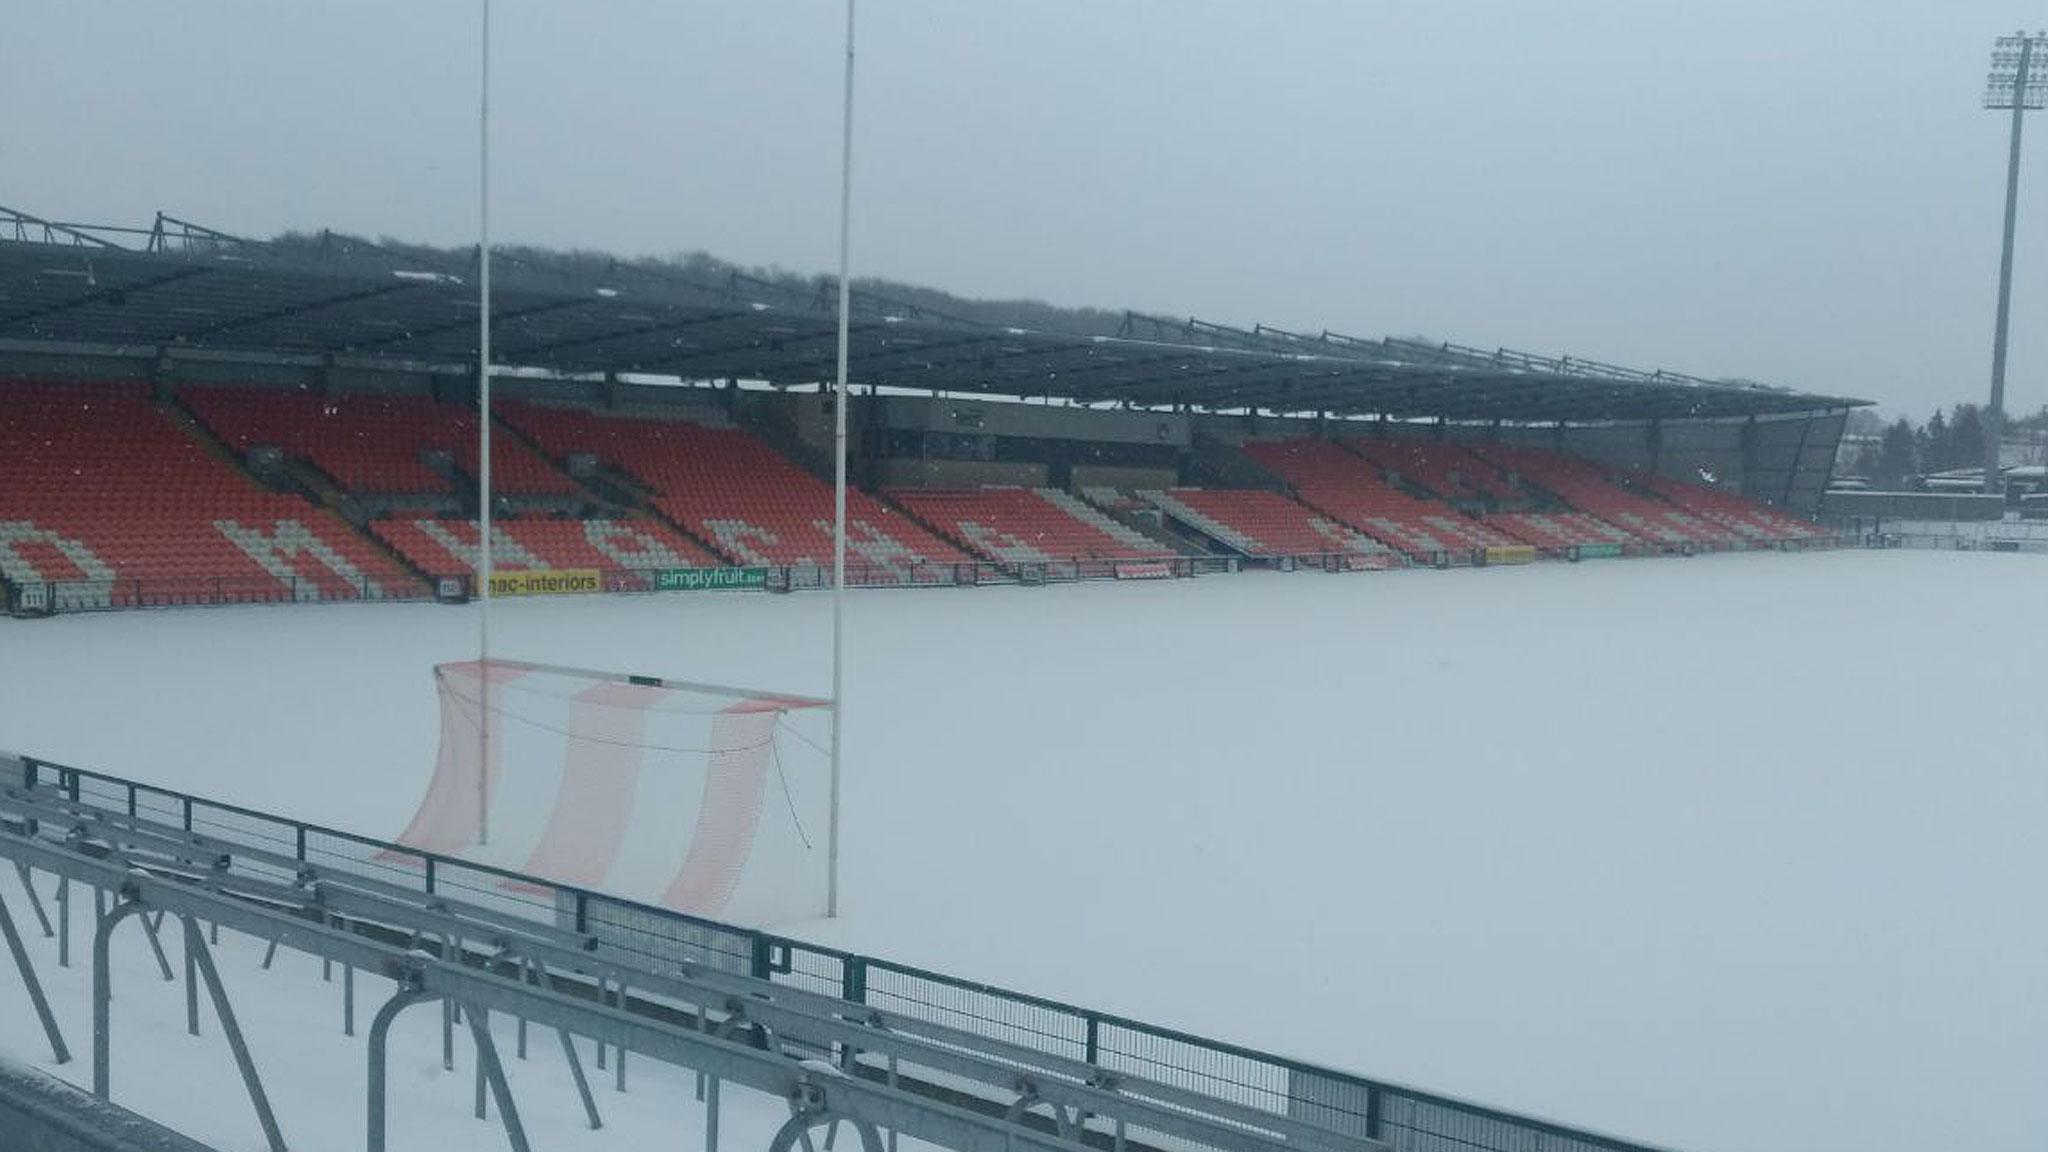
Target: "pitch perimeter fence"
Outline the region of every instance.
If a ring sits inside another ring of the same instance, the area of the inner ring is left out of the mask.
[[[17,616],[141,608],[323,602],[466,601],[474,595],[474,579],[466,574],[397,581],[324,574],[318,577],[226,576],[168,577],[103,580],[24,581],[0,578],[0,607]],[[1237,570],[1237,558],[1183,556],[1144,560],[1080,559],[1042,561],[879,564],[849,563],[846,573],[849,588],[894,588],[1067,583],[1096,580],[1189,578]],[[829,589],[833,570],[827,565],[801,564],[702,571],[752,574],[751,582],[729,587],[782,592]],[[616,568],[591,570],[589,584],[574,591],[593,593],[651,593],[673,591],[661,583],[662,569]]]
[[[1747,542],[1739,545],[1575,545],[1561,548],[1455,549],[1422,554],[1353,552],[1162,557],[1155,559],[1074,558],[1065,560],[894,564],[848,563],[847,584],[857,588],[967,587],[989,585],[1037,585],[1109,580],[1182,579],[1235,572],[1248,567],[1336,572],[1419,567],[1444,569],[1526,562],[1537,557],[1571,561],[1608,557],[1638,557],[1732,550],[1798,550],[1849,547],[1972,547],[1952,540],[1873,533],[1846,526],[1834,534],[1795,540]],[[0,610],[19,616],[146,608],[325,602],[463,602],[474,596],[474,578],[465,574],[399,581],[350,578],[330,573],[316,577],[229,576],[47,581],[0,580]],[[801,564],[746,568],[702,569],[707,573],[746,573],[746,583],[708,584],[705,588],[786,592],[830,589],[833,571],[827,565]],[[617,568],[590,570],[588,583],[574,590],[581,593],[648,594],[678,591],[662,582],[667,569]]]
[[[1661,1149],[1330,1069],[1136,1020],[907,965],[672,911],[114,776],[23,756],[23,785],[54,784],[71,797],[254,849],[293,856],[309,866],[411,887],[592,936],[605,944],[658,963],[681,961],[782,983],[1091,1064],[1111,1074],[1121,1072],[1391,1145],[1397,1152],[1657,1152]]]

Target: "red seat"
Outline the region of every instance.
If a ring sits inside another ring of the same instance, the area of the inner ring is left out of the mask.
[[[1371,463],[1329,441],[1306,438],[1246,443],[1244,454],[1286,480],[1304,503],[1419,560],[1432,561],[1486,549],[1520,547],[1521,541],[1491,529],[1443,502],[1415,497],[1388,483]]]
[[[1416,485],[1448,501],[1467,502],[1485,501],[1499,508],[1519,508],[1527,505],[1527,496],[1483,459],[1468,452],[1455,441],[1421,440],[1347,439],[1341,443],[1384,471]]]
[[[301,498],[265,490],[196,438],[153,402],[145,385],[0,381],[0,574],[19,582],[89,582],[114,604],[207,599],[339,598],[422,595],[419,581],[338,518]]]
[[[184,401],[218,436],[241,452],[257,446],[275,447],[318,468],[345,491],[366,494],[446,494],[454,489],[449,479],[424,463],[429,452],[447,453],[456,467],[473,480],[477,477],[479,431],[474,410],[424,396],[364,394],[326,395],[303,390],[193,387],[180,391]],[[513,496],[577,496],[583,491],[572,479],[510,435],[498,435],[492,443],[492,488],[495,493]]]
[[[1660,496],[1681,510],[1705,520],[1723,525],[1754,544],[1811,539],[1824,534],[1817,524],[1780,511],[1770,506],[1725,490],[1689,483],[1647,471],[1635,470],[1627,474],[1632,482]]]
[[[833,559],[833,491],[750,433],[670,416],[599,413],[509,400],[500,406],[499,415],[555,458],[588,452],[650,490],[655,509],[734,563],[757,566],[829,566]],[[947,579],[941,570],[968,558],[890,507],[858,491],[848,491],[848,564],[863,581]]]
[[[1703,519],[1656,497],[1623,486],[1597,465],[1582,458],[1530,446],[1484,443],[1472,445],[1472,451],[1484,459],[1545,489],[1575,510],[1587,513],[1646,541],[1666,547],[1727,547],[1740,543],[1740,536],[1724,526]]]
[[[1373,561],[1353,566],[1391,566],[1399,558],[1378,540],[1274,491],[1179,488],[1143,492],[1143,496],[1164,514],[1249,556],[1298,557],[1341,553]]]
[[[719,566],[721,562],[662,524],[649,519],[493,519],[493,570],[595,569],[611,572]],[[478,562],[479,522],[470,519],[394,518],[374,521],[371,529],[415,566],[435,577],[463,576],[475,572]]]
[[[1174,557],[1173,550],[1087,507],[1074,497],[1049,489],[1019,488],[987,488],[968,490],[895,489],[886,495],[920,520],[987,559],[1002,562],[1040,562],[1086,560],[1148,560]]]
[[[1642,543],[1638,538],[1589,514],[1581,512],[1510,512],[1489,514],[1484,523],[1529,544],[1550,555],[1565,555],[1575,548],[1613,546],[1627,551],[1640,548]]]

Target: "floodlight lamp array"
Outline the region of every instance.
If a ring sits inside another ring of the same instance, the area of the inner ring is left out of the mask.
[[[1991,65],[1983,98],[1983,107],[1995,110],[2011,110],[2017,106],[2030,111],[2048,107],[2048,57],[2048,31],[2032,34],[2021,33],[1997,38],[1991,58]],[[2023,57],[2028,58],[2027,76],[2019,75]]]

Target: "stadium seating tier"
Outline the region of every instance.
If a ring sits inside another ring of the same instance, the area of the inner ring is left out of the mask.
[[[829,566],[833,559],[833,491],[749,432],[672,417],[601,413],[512,401],[501,405],[499,414],[556,459],[586,452],[616,468],[653,493],[654,508],[736,564],[751,565]],[[856,490],[848,491],[848,562],[871,580],[890,576],[910,582],[945,581],[944,568],[969,562],[968,556],[875,499]]]
[[[1007,563],[1082,560],[1150,560],[1174,557],[1175,552],[1063,493],[1047,489],[1019,488],[987,488],[968,490],[892,489],[887,497],[936,530],[991,561]]]
[[[444,494],[455,489],[449,478],[426,464],[429,454],[442,453],[473,482],[479,469],[479,430],[473,410],[423,396],[366,394],[330,396],[312,392],[237,388],[186,388],[180,397],[214,433],[241,453],[257,447],[273,447],[312,464],[345,491],[361,494]],[[583,490],[570,478],[513,437],[500,435],[492,441],[492,491],[507,496],[578,496]]]
[[[321,598],[418,594],[419,581],[334,515],[298,497],[266,490],[216,453],[154,401],[145,385],[9,382],[0,396],[0,574],[20,583],[71,582],[104,586],[111,602],[152,602],[193,598]]]
[[[1311,439],[1248,442],[1243,449],[1248,457],[1287,480],[1302,502],[1421,561],[1435,563],[1493,549],[1520,549],[1526,547],[1520,540],[1489,528],[1443,502],[1418,498],[1387,483],[1372,464],[1333,442]]]

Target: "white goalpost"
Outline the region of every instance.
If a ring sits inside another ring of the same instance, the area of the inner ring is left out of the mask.
[[[475,594],[478,610],[478,660],[435,668],[442,704],[442,741],[433,784],[407,835],[420,838],[411,846],[515,858],[523,828],[504,826],[514,812],[550,812],[549,825],[525,870],[562,880],[544,869],[611,876],[622,858],[605,850],[620,810],[597,822],[595,848],[568,849],[565,841],[549,838],[556,816],[579,811],[571,825],[595,819],[570,788],[613,797],[632,796],[636,787],[591,769],[598,745],[612,749],[610,770],[635,778],[649,752],[683,753],[680,747],[594,739],[574,728],[574,717],[602,707],[642,724],[688,715],[721,716],[702,733],[706,789],[689,851],[723,852],[717,866],[755,860],[758,803],[748,806],[762,763],[774,763],[806,861],[812,848],[775,734],[790,735],[824,757],[822,878],[815,901],[794,873],[780,882],[693,888],[683,884],[683,868],[658,901],[685,911],[759,920],[838,915],[842,723],[844,679],[851,207],[855,2],[846,0],[842,130],[835,407],[831,699],[825,701],[494,659],[492,605],[493,552],[490,159],[491,0],[481,0],[478,120],[478,547]],[[587,682],[574,698],[570,726],[555,732],[569,743],[560,761],[563,787],[552,806],[508,806],[500,789],[520,786],[531,774],[503,770],[524,756],[507,748],[526,741],[511,728],[542,726],[499,698],[517,680],[527,692],[548,678]],[[823,744],[794,733],[789,717],[813,709],[830,717]],[[689,697],[727,700],[726,709],[692,711],[674,703]],[[713,804],[708,782],[732,776],[738,792]],[[731,734],[768,724],[758,742],[721,749],[719,739],[747,741]],[[769,864],[752,863],[756,877],[775,871]],[[721,816],[739,821],[728,829],[715,826]],[[786,856],[770,847],[763,857]],[[772,898],[754,888],[778,889]]]

